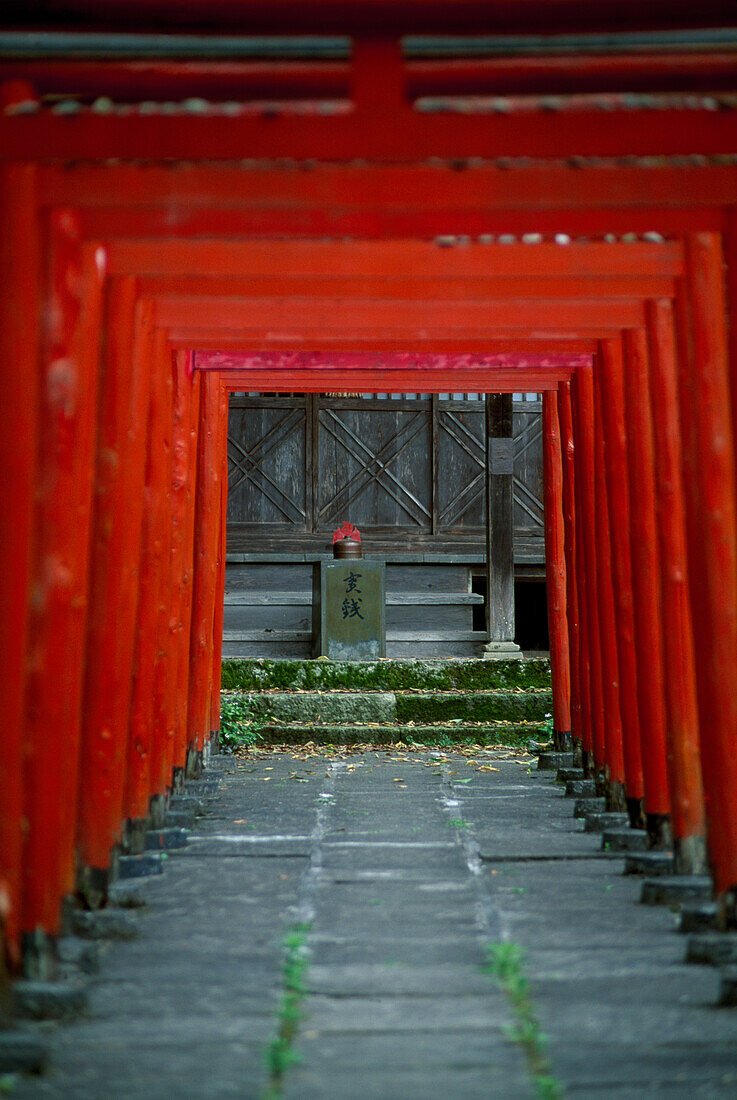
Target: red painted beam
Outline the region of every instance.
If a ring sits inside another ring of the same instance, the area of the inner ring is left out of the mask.
[[[343,371],[364,370],[378,367],[386,371],[439,371],[447,374],[470,369],[477,370],[567,370],[582,366],[591,366],[591,355],[581,354],[532,351],[473,355],[451,355],[404,353],[394,353],[383,355],[378,363],[374,353],[331,353],[329,358],[318,353],[292,352],[256,355],[246,352],[197,351],[193,358],[193,370],[215,370],[225,377],[229,372],[321,370],[327,366]]]
[[[678,241],[620,243],[616,245],[602,242],[517,244],[472,243],[445,246],[434,241],[405,239],[377,241],[307,240],[113,240],[108,242],[110,275],[134,275],[138,277],[195,277],[199,275],[256,279],[249,296],[258,298],[261,278],[296,279],[304,284],[315,279],[351,280],[364,278],[405,279],[420,287],[435,279],[480,281],[489,280],[526,282],[573,280],[583,299],[588,286],[611,279],[635,283],[640,279],[669,279],[684,274],[683,247]],[[217,193],[209,201],[218,202]]]
[[[378,163],[398,164],[438,157],[451,159],[535,156],[539,158],[722,155],[735,152],[734,124],[730,112],[666,110],[592,112],[585,110],[506,115],[483,113],[421,113],[408,108],[344,112],[330,117],[286,111],[278,115],[270,108],[260,113],[244,109],[238,118],[213,110],[207,114],[157,115],[124,114],[104,115],[86,109],[62,119],[44,109],[34,115],[0,117],[0,159],[33,159],[42,148],[46,160],[163,160],[188,161],[195,149],[200,160],[231,162],[244,159],[283,158],[343,162],[361,158]]]
[[[83,225],[88,235],[108,233],[115,217],[154,219],[157,230],[124,233],[128,236],[234,236],[240,225],[256,236],[278,232],[300,236],[427,237],[448,233],[529,232],[542,229],[550,233],[578,231],[595,238],[607,233],[643,232],[671,224],[674,235],[681,234],[691,211],[707,217],[720,217],[720,206],[733,205],[737,184],[737,165],[673,163],[638,165],[604,162],[584,171],[581,162],[547,164],[539,159],[499,164],[494,160],[460,171],[450,163],[352,166],[321,163],[279,169],[260,164],[252,172],[228,163],[216,166],[194,163],[175,175],[169,167],[120,163],[115,169],[92,163],[73,166],[39,165],[39,189],[45,206],[78,206],[86,216]],[[105,222],[89,222],[96,210]],[[412,230],[401,229],[409,221]]]
[[[646,276],[552,277],[462,276],[446,278],[418,272],[413,276],[388,276],[367,271],[359,275],[271,276],[172,275],[143,277],[139,281],[142,295],[149,298],[193,297],[228,298],[273,298],[356,299],[375,298],[405,300],[442,300],[449,302],[486,298],[496,300],[528,298],[570,300],[583,299],[631,299],[635,295],[645,298],[674,297],[674,281],[671,277]]]
[[[147,101],[179,101],[195,96],[216,102],[236,102],[253,99],[264,100],[341,99],[349,96],[350,63],[338,60],[309,61],[79,60],[24,59],[0,61],[0,82],[25,79],[41,94],[72,95],[76,100],[91,101],[103,95],[123,103]],[[405,91],[409,100],[425,96],[565,94],[653,91],[712,92],[735,87],[735,52],[726,50],[711,52],[642,52],[615,54],[564,53],[551,56],[530,55],[404,60]]]
[[[299,346],[304,339],[354,332],[363,338],[404,333],[410,338],[428,339],[425,335],[486,333],[493,338],[499,331],[512,333],[520,329],[544,334],[545,330],[573,330],[572,335],[592,333],[604,329],[644,326],[644,309],[641,301],[634,299],[615,300],[519,301],[468,300],[450,303],[442,301],[404,301],[373,299],[309,299],[277,300],[265,298],[241,299],[176,298],[156,300],[153,310],[155,323],[168,328],[206,328],[239,329],[246,344],[288,338]]]

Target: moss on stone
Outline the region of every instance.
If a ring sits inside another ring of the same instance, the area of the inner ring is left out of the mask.
[[[455,720],[480,722],[500,720],[515,721],[542,721],[552,704],[550,692],[537,690],[524,692],[490,691],[485,692],[412,694],[398,695],[396,709],[398,723],[413,721],[418,723],[447,722]]]
[[[427,662],[419,660],[394,660],[371,662],[336,662],[316,660],[228,659],[223,662],[222,688],[233,690],[261,691],[270,689],[293,690],[325,690],[329,689],[399,691],[409,690],[462,691],[478,691],[550,688],[550,665],[546,659],[498,661],[470,660],[438,662]]]

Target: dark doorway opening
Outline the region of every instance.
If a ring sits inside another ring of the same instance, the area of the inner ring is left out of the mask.
[[[515,580],[515,641],[523,651],[548,651],[550,646],[548,626],[546,582],[542,579],[527,578]]]

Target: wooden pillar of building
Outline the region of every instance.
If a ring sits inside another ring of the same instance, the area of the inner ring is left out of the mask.
[[[484,648],[484,657],[489,660],[520,657],[519,647],[515,642],[514,560],[513,449],[513,400],[511,394],[497,394],[487,393],[486,398],[486,541],[487,551],[487,600],[486,605],[488,641]]]

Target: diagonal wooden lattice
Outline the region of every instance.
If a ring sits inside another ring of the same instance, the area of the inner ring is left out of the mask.
[[[348,482],[319,509],[318,522],[322,523],[344,511],[362,493],[371,485],[375,484],[391,497],[416,525],[425,526],[431,522],[431,510],[402,483],[390,467],[421,432],[427,429],[427,415],[421,411],[407,417],[395,434],[379,450],[374,450],[367,441],[361,438],[341,419],[336,410],[322,408],[320,418],[320,429],[326,431],[358,464],[360,468]]]
[[[232,434],[228,435],[229,491],[232,492],[247,480],[256,491],[264,495],[290,523],[303,523],[307,520],[305,508],[288,495],[264,467],[264,460],[279,448],[283,447],[289,438],[305,424],[305,409],[297,408],[282,416],[250,449]]]
[[[542,418],[538,410],[523,410],[514,416],[514,471],[513,486],[514,504],[522,509],[531,522],[526,526],[515,524],[517,530],[523,529],[530,533],[542,533],[544,528],[544,506],[542,498],[534,492],[525,476],[529,468],[523,460],[526,453],[533,447],[542,448]],[[533,457],[531,469],[539,472],[541,455]]]
[[[463,487],[459,487],[449,501],[438,513],[438,520],[440,528],[448,528],[458,523],[461,518],[484,495],[485,483],[485,444],[483,438],[479,439],[457,415],[443,408],[440,412],[438,419],[439,428],[452,439],[472,463],[475,471]],[[483,426],[483,405],[479,414]]]

